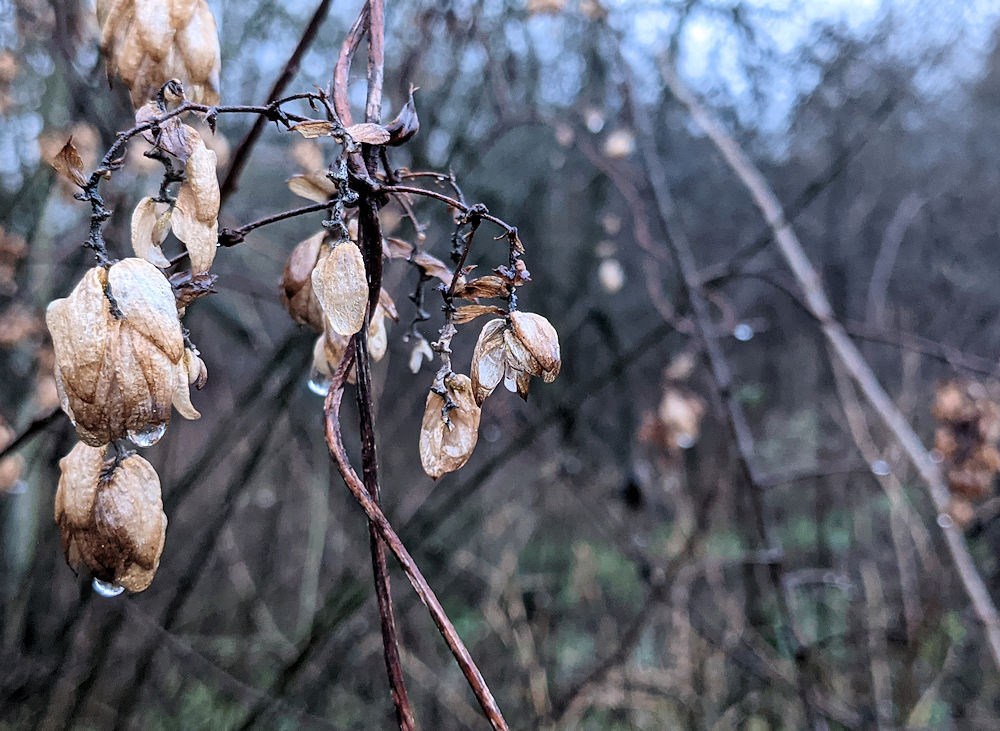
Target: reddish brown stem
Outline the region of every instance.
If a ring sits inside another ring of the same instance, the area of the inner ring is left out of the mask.
[[[350,365],[346,357],[334,379],[325,403],[325,432],[329,451],[347,486],[366,514],[380,537],[396,558],[421,601],[427,608],[433,620],[465,676],[485,715],[494,729],[509,729],[497,704],[482,675],[437,598],[413,559],[384,515],[350,464],[342,441],[339,420],[339,412],[343,396],[343,378]]]
[[[347,91],[352,59],[354,54],[357,50],[368,26],[369,12],[369,5],[366,1],[359,15],[343,42],[334,71],[333,88],[333,96],[334,108],[341,123],[345,128],[353,125],[353,118],[350,109]]]

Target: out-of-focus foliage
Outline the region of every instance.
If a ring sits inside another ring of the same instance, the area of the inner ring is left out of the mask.
[[[849,331],[928,446],[933,443],[935,385],[957,377],[989,383],[999,356],[1000,43],[993,3],[902,2],[864,13],[816,15],[818,3],[487,1],[389,3],[385,119],[393,119],[414,85],[421,132],[390,158],[397,168],[454,170],[467,196],[518,226],[536,286],[524,289],[522,309],[545,314],[559,333],[563,372],[526,402],[497,393],[483,404],[477,450],[461,471],[434,482],[421,472],[418,439],[430,374],[410,372],[414,341],[403,342],[416,272],[394,260],[385,269],[402,324],[388,324],[388,355],[374,367],[385,511],[429,579],[515,728],[781,728],[806,726],[803,700],[832,726],[994,727],[1000,680],[941,545],[933,509],[896,447],[864,408],[865,450],[859,453],[827,351],[747,194],[663,86],[656,60],[674,51],[682,73],[730,127],[775,187]],[[101,600],[65,566],[52,515],[59,467],[76,437],[63,420],[26,444],[17,463],[0,463],[0,725],[107,726],[118,720],[147,728],[366,728],[391,726],[364,517],[331,470],[322,436],[321,401],[305,386],[316,336],[290,321],[277,294],[285,259],[319,222],[300,218],[260,230],[216,257],[219,294],[199,301],[188,317],[213,381],[191,399],[204,418],[177,426],[145,455],[160,476],[169,527],[156,581],[140,598]],[[71,135],[87,172],[133,115],[127,90],[107,85],[94,10],[87,1],[0,0],[0,415],[13,434],[56,404],[52,351],[41,322],[45,303],[68,292],[87,266],[87,209],[45,164]],[[679,220],[691,241],[753,435],[769,544],[763,544],[677,279],[636,144],[632,103],[648,108]],[[208,1],[220,25],[222,103],[261,103],[315,7],[313,3]],[[404,670],[421,727],[460,728],[482,724],[472,698],[418,601],[399,575],[394,579]],[[302,204],[284,181],[325,167],[324,149],[270,128],[219,219],[227,227]],[[109,246],[117,257],[129,256],[132,211],[160,174],[137,145],[107,193]],[[992,483],[962,521],[986,585],[1000,595],[1000,512]],[[359,3],[336,3],[288,89],[323,87]],[[200,133],[223,169],[251,120],[226,116]],[[468,366],[481,319],[456,338],[455,362]],[[900,528],[889,497],[894,484],[914,508]],[[387,235],[414,235],[400,211],[387,210]],[[441,319],[432,296],[423,336],[432,339]],[[451,244],[444,233],[423,246],[444,259]],[[480,276],[504,261],[500,241],[496,259],[475,261]],[[365,103],[361,62],[351,102]]]

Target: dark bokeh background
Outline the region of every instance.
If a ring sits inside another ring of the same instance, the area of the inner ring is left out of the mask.
[[[773,184],[845,324],[899,406],[930,445],[934,383],[957,376],[990,379],[999,354],[1000,45],[990,2],[823,3],[677,2],[485,1],[388,3],[387,119],[415,83],[422,131],[392,164],[455,172],[467,195],[519,227],[534,283],[523,290],[521,308],[547,315],[560,333],[564,370],[555,384],[534,383],[528,403],[499,391],[485,405],[479,447],[466,467],[434,484],[420,471],[416,435],[432,371],[410,374],[404,333],[415,273],[396,261],[386,271],[404,323],[391,328],[389,356],[374,369],[385,509],[470,648],[513,728],[784,728],[805,726],[804,700],[829,727],[990,728],[1000,714],[998,676],[941,541],[927,494],[878,421],[837,380],[816,322],[804,312],[752,200],[664,86],[658,64],[669,55]],[[291,246],[317,229],[320,218],[303,217],[261,230],[218,256],[219,294],[195,303],[185,321],[211,372],[208,386],[193,398],[202,420],[175,423],[160,444],[144,452],[160,472],[169,527],[160,570],[148,592],[102,600],[64,564],[51,515],[58,459],[71,448],[74,434],[62,419],[25,445],[0,501],[0,727],[147,728],[388,728],[394,723],[383,667],[364,516],[331,470],[322,436],[320,400],[305,388],[313,337],[291,324],[276,295],[281,268]],[[85,209],[43,162],[72,133],[89,165],[131,120],[127,91],[107,86],[89,2],[0,0],[0,416],[15,432],[52,405],[51,354],[40,318],[47,301],[66,294],[88,264]],[[653,120],[653,142],[697,262],[751,430],[769,543],[763,543],[671,261],[637,142],[636,106]],[[262,102],[316,4],[210,1],[221,30],[223,103]],[[404,666],[418,721],[426,728],[482,727],[473,697],[403,575],[393,573]],[[283,181],[329,152],[270,127],[221,218],[229,226],[300,204]],[[136,155],[108,187],[112,252],[126,255],[130,208],[156,184],[156,169]],[[325,85],[358,3],[335,3],[289,91]],[[706,409],[699,440],[684,451],[658,443],[653,416],[667,386]],[[966,529],[974,557],[991,591],[1000,595],[998,509],[987,499]],[[443,211],[420,204],[432,227],[426,245],[444,258],[450,233]],[[251,125],[247,118],[220,118],[220,161]],[[894,489],[912,505],[894,542],[887,494]],[[483,236],[474,258],[483,271],[505,260]],[[459,334],[456,362],[465,370],[478,325]],[[664,368],[693,357],[692,372],[668,382]],[[359,74],[351,93],[360,106],[365,83]]]

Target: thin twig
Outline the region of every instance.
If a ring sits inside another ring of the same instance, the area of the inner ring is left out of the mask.
[[[939,470],[910,424],[899,411],[854,343],[835,319],[819,275],[806,254],[770,185],[739,146],[678,77],[672,66],[664,64],[663,75],[674,96],[687,108],[693,119],[711,140],[730,167],[750,193],[772,231],[779,250],[802,289],[808,305],[828,341],[872,407],[898,442],[924,482],[939,515],[937,522],[943,532],[957,572],[977,616],[984,627],[993,662],[1000,670],[1000,615],[970,554],[963,535],[948,514],[949,493]]]
[[[269,102],[278,98],[298,71],[301,59],[316,38],[320,26],[327,16],[332,0],[321,0],[292,53],[274,83],[267,97]],[[229,168],[220,187],[220,199],[223,203],[238,187],[238,181],[250,157],[251,151],[257,142],[267,122],[267,117],[261,115],[256,118],[253,125],[234,150]]]
[[[437,598],[411,556],[349,462],[340,434],[339,411],[343,396],[342,379],[346,370],[343,363],[335,376],[325,403],[325,434],[330,453],[345,481],[346,485],[374,525],[381,538],[393,553],[417,594],[430,613],[431,617],[459,665],[487,718],[495,729],[509,729],[497,704],[482,675]]]

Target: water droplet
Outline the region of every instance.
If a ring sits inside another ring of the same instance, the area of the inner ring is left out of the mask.
[[[939,464],[944,461],[944,455],[940,450],[936,449],[932,449],[930,452],[930,457],[933,463]]]
[[[939,526],[944,529],[950,528],[954,526],[954,522],[951,516],[945,513],[940,513],[937,517],[936,521]]]
[[[310,376],[307,385],[310,391],[318,396],[325,397],[327,396],[332,379],[323,375],[315,370]]]
[[[745,342],[751,340],[754,336],[755,333],[753,328],[749,324],[741,323],[734,327],[733,331],[733,335],[738,341]]]
[[[888,463],[884,460],[879,459],[872,463],[870,469],[875,475],[886,476],[891,474],[891,469]]]
[[[695,436],[687,433],[681,433],[676,436],[676,444],[682,449],[688,449],[695,445],[697,440]]]
[[[129,430],[127,434],[129,439],[138,447],[149,447],[157,443],[165,433],[167,426],[166,422],[161,424],[148,426],[140,430]]]
[[[103,597],[110,598],[120,595],[124,591],[123,587],[110,583],[104,582],[94,577],[92,584],[95,593]]]

